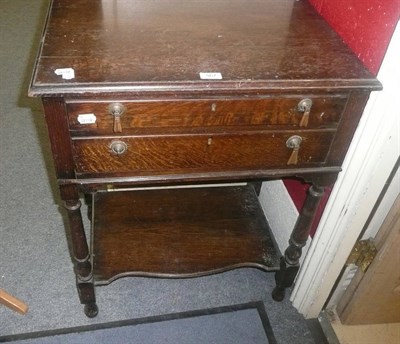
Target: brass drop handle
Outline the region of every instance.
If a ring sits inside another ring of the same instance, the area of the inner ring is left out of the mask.
[[[298,154],[302,140],[303,140],[302,137],[301,137],[297,135],[293,135],[295,136],[291,136],[286,142],[286,144],[287,148],[292,149],[292,152],[287,162],[287,165],[296,165],[298,162]]]
[[[110,147],[111,151],[114,155],[118,155],[118,156],[123,154],[127,151],[127,147],[128,148],[126,143],[122,141],[116,140],[117,141],[112,141]]]
[[[116,133],[122,132],[121,118],[120,120],[120,118],[125,111],[125,108],[123,104],[119,103],[113,103],[109,105],[108,110],[110,114],[114,117],[113,130]]]
[[[304,99],[299,102],[297,107],[299,112],[303,112],[303,115],[301,120],[299,124],[300,127],[308,127],[309,117],[312,105],[312,100],[307,98],[305,99]]]

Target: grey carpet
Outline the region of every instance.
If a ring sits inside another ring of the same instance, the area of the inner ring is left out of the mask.
[[[17,344],[88,344],[105,343],[112,344],[129,343],[152,344],[156,343],[171,344],[234,344],[276,344],[276,340],[271,329],[263,303],[259,301],[254,303],[209,309],[151,317],[71,328],[53,331],[38,332],[22,335],[0,337],[0,342],[11,342]]]
[[[99,311],[98,318],[89,319],[84,315],[76,293],[73,270],[64,229],[64,218],[59,208],[59,202],[47,134],[39,100],[26,97],[33,64],[49,0],[0,0],[0,227],[0,287],[25,301],[29,307],[28,314],[22,316],[0,305],[0,336],[100,323],[251,302],[263,299],[278,343],[308,344],[314,342],[304,320],[291,305],[287,298],[282,304],[271,301],[270,292],[273,287],[273,275],[254,269],[240,269],[221,274],[193,279],[176,280],[143,278],[128,278],[117,280],[109,286],[96,288]]]

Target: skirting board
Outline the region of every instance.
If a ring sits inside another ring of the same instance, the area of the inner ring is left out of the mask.
[[[263,182],[259,198],[259,200],[264,212],[280,251],[283,254],[287,247],[290,236],[296,222],[299,214],[286,188],[281,180]],[[309,238],[306,245],[303,249],[303,252],[299,262],[303,261],[312,240]]]

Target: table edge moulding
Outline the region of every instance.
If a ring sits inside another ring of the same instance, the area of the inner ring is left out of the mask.
[[[277,301],[284,299],[285,289],[291,286],[299,269],[299,260],[325,187],[334,183],[371,91],[380,90],[381,85],[306,0],[155,0],[52,0],[50,6],[28,95],[42,99],[61,198],[66,210],[79,297],[87,316],[94,317],[98,312],[94,286],[104,285],[124,276],[143,276],[173,278],[195,277],[247,266],[275,272],[276,286],[271,295]],[[312,184],[283,256],[279,252],[257,198],[261,181],[286,177],[300,178]],[[90,238],[85,235],[80,202],[87,201],[91,226]]]

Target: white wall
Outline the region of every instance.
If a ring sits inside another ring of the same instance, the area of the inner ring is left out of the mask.
[[[295,307],[304,315],[309,318],[314,318],[318,316],[332,289],[352,248],[367,220],[399,156],[400,150],[400,24],[397,28],[393,36],[378,76],[384,87],[383,91],[373,92],[367,105],[343,165],[343,169],[334,187],[320,222],[319,227],[298,276],[291,298]]]

